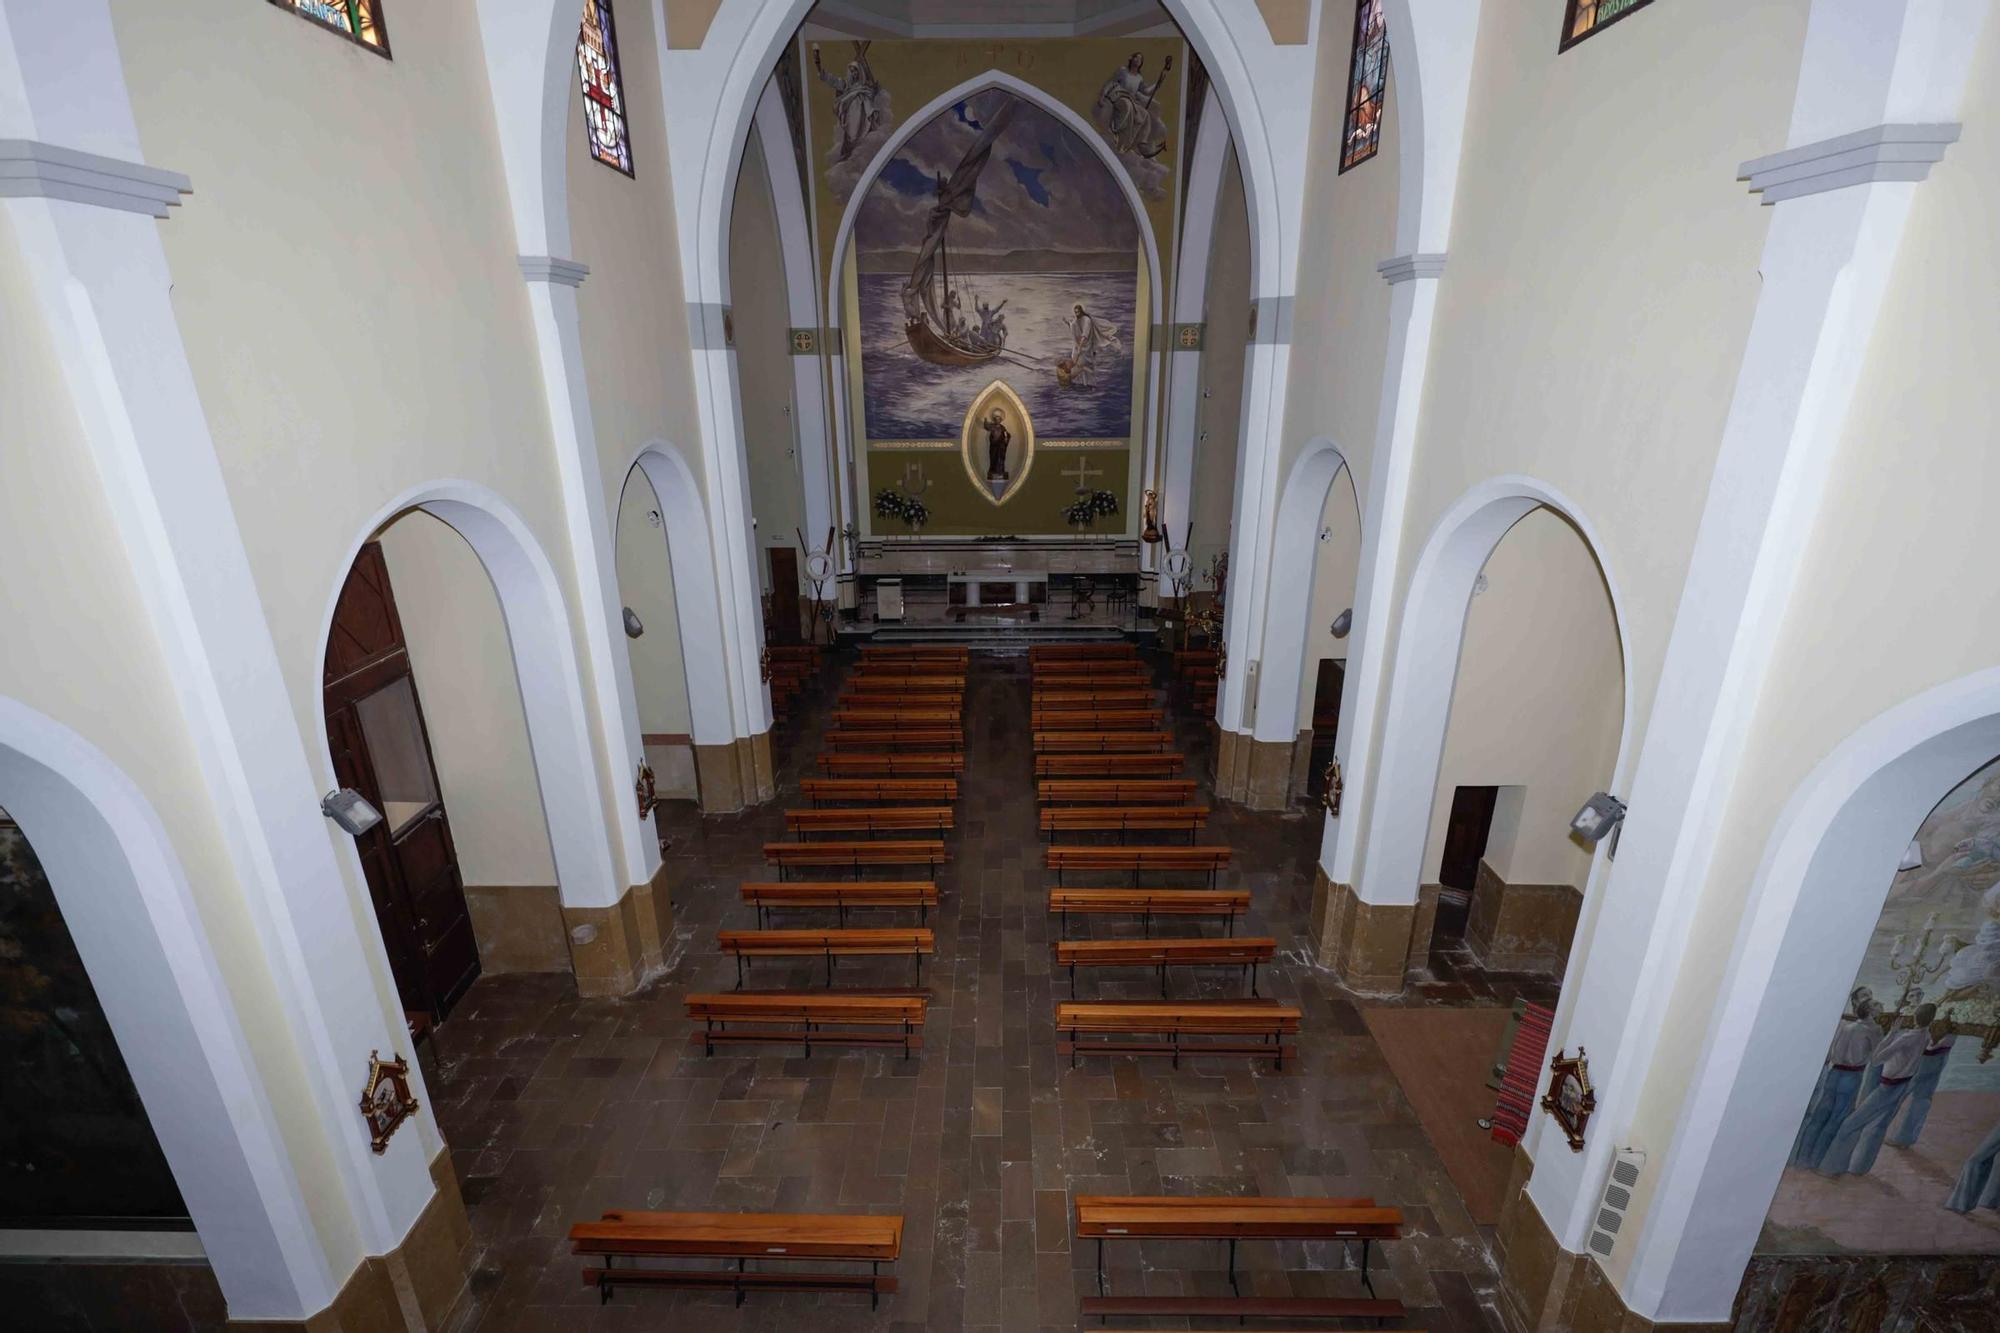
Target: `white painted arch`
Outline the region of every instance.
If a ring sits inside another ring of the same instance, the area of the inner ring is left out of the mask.
[[[1356,893],[1373,904],[1410,904],[1416,901],[1466,616],[1475,580],[1507,531],[1534,509],[1546,507],[1562,515],[1581,532],[1605,580],[1621,647],[1630,642],[1619,584],[1595,528],[1573,502],[1552,486],[1526,475],[1505,475],[1476,484],[1441,515],[1415,566],[1406,595],[1379,746],[1379,774],[1367,812]],[[1612,780],[1614,789],[1622,789],[1629,775],[1633,702],[1628,682],[1623,692],[1619,747]],[[1585,919],[1605,872],[1608,843],[1599,845],[1585,890]],[[1350,747],[1348,705],[1344,700],[1341,749]],[[1586,930],[1579,928],[1576,948],[1586,944]],[[1334,820],[1329,837],[1338,836],[1339,820]]]
[[[1880,714],[1836,747],[1801,783],[1778,816],[1750,892],[1694,1077],[1663,1164],[1626,1287],[1627,1305],[1659,1322],[1726,1320],[1823,1062],[1826,1043],[1881,912],[1901,855],[1931,809],[1946,793],[2000,752],[2000,666],[1935,687]]]
[[[324,610],[318,662],[323,663],[340,590],[362,546],[399,515],[418,508],[449,525],[473,548],[497,595],[508,634],[562,904],[574,907],[616,907],[624,892],[613,856],[615,837],[596,767],[570,615],[553,566],[529,527],[510,504],[486,486],[462,480],[438,480],[410,488],[381,507],[349,544]],[[357,884],[363,881],[353,841],[329,822],[329,834]],[[327,754],[323,693],[314,690],[318,754]]]
[[[1295,461],[1280,497],[1274,533],[1273,560],[1275,569],[1306,572],[1306,577],[1273,578],[1263,633],[1255,737],[1261,741],[1294,742],[1299,729],[1298,706],[1315,584],[1317,536],[1329,493],[1341,470],[1350,468],[1345,455],[1329,438],[1317,437],[1309,442]],[[1358,508],[1353,519],[1358,527],[1361,520]]]
[[[298,1178],[200,918],[185,871],[157,813],[129,777],[86,739],[14,699],[0,696],[0,805],[18,822],[45,872],[235,1320],[299,1320],[330,1305],[336,1289]]]
[[[660,504],[663,534],[670,556],[676,611],[689,699],[692,737],[698,745],[727,745],[734,739],[730,718],[727,677],[719,650],[722,628],[707,519],[698,482],[678,450],[658,440],[642,447],[627,466],[626,479],[636,470],[644,474]]]

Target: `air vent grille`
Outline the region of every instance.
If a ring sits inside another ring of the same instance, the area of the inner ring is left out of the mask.
[[[1645,1153],[1634,1149],[1622,1149],[1616,1155],[1605,1190],[1595,1226],[1587,1242],[1587,1249],[1603,1258],[1611,1255],[1625,1215],[1633,1200],[1633,1191],[1639,1181],[1645,1161]]]

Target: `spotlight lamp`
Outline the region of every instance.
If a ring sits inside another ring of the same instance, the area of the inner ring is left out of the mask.
[[[625,633],[631,638],[636,639],[642,636],[644,632],[644,626],[642,620],[632,608],[628,606],[622,608],[622,618]]]
[[[1600,791],[1592,795],[1572,819],[1569,829],[1580,839],[1593,846],[1611,834],[1626,819],[1627,805],[1608,793]]]
[[[324,796],[320,807],[323,814],[352,836],[358,837],[371,829],[382,821],[383,815],[358,792],[348,788],[341,788]]]
[[[1332,636],[1337,639],[1343,639],[1347,637],[1351,630],[1353,614],[1351,608],[1341,611],[1333,620],[1330,627]]]
[[[1925,863],[1922,848],[1918,840],[1912,839],[1908,844],[1898,866],[1898,871],[1908,871],[1922,868]]]

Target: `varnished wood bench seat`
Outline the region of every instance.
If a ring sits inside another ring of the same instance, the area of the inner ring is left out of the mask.
[[[933,805],[955,803],[958,793],[958,784],[955,778],[823,778],[807,777],[801,781],[801,795],[814,803],[857,802],[911,805]]]
[[[1031,714],[1031,729],[1038,733],[1095,731],[1156,730],[1162,726],[1163,714],[1162,709],[1151,707],[1085,710],[1033,710]]]
[[[899,752],[821,754],[816,761],[821,771],[831,776],[875,775],[956,777],[964,771],[964,754],[959,752],[905,753]]]
[[[1030,662],[1035,663],[1064,660],[1137,659],[1137,648],[1128,641],[1072,644],[1039,644],[1030,646]]]
[[[927,928],[854,928],[827,930],[779,929],[717,932],[717,950],[737,960],[737,986],[741,988],[748,959],[819,958],[825,961],[827,985],[831,985],[835,959],[843,957],[911,957],[916,980],[920,985],[922,957],[935,951],[933,932]]]
[[[928,906],[936,904],[940,898],[934,881],[884,881],[808,881],[744,882],[738,887],[743,901],[757,909],[760,927],[768,924],[771,910],[779,908],[833,908],[840,923],[844,926],[848,908],[918,908],[921,917],[927,917]]]
[[[1198,1317],[1325,1320],[1340,1319],[1402,1319],[1408,1311],[1397,1299],[1345,1297],[1145,1297],[1095,1296],[1080,1299],[1079,1311],[1084,1318],[1131,1317]],[[1423,1333],[1419,1330],[1387,1330],[1378,1328],[1378,1333]],[[1257,1333],[1290,1333],[1283,1329],[1259,1329]],[[1229,1333],[1242,1333],[1242,1329],[1232,1326]]]
[[[964,749],[964,734],[962,725],[953,727],[859,728],[837,726],[830,728],[823,734],[822,743],[831,749],[902,749],[928,751]]]
[[[948,661],[963,664],[969,660],[969,649],[963,646],[943,645],[862,645],[860,649],[861,659],[864,663],[877,664],[887,662],[928,661]]]
[[[1185,765],[1184,756],[1177,752],[1147,753],[1038,754],[1035,759],[1036,777],[1075,777],[1085,775],[1105,775],[1117,777],[1168,777],[1181,773]]]
[[[1229,863],[1233,849],[1224,845],[1093,845],[1089,846],[1051,846],[1045,849],[1045,868],[1056,872],[1058,886],[1062,886],[1064,874],[1130,872],[1135,886],[1142,872],[1207,874],[1212,889],[1216,874]]]
[[[1042,803],[1096,804],[1118,806],[1145,804],[1186,805],[1195,797],[1196,784],[1190,779],[1114,779],[1043,779],[1038,784],[1038,798]]]
[[[1147,967],[1157,970],[1162,997],[1167,995],[1168,968],[1179,966],[1234,966],[1249,970],[1251,996],[1257,996],[1257,969],[1275,956],[1275,939],[1270,937],[1245,937],[1237,938],[1181,938],[1060,941],[1056,944],[1056,965],[1068,969],[1071,992],[1075,997],[1076,970],[1081,967]]]
[[[1176,673],[1190,666],[1213,666],[1217,660],[1217,653],[1213,648],[1206,649],[1184,649],[1175,651],[1173,655],[1173,665]]]
[[[1031,669],[1031,678],[1034,686],[1048,688],[1094,688],[1114,686],[1129,688],[1150,685],[1153,679],[1150,670],[1141,662],[1058,661],[1034,664]]]
[[[817,808],[789,809],[784,813],[787,831],[804,837],[814,833],[838,833],[931,832],[940,836],[953,827],[953,809],[950,805],[924,807],[875,807],[823,809]]]
[[[943,840],[885,840],[806,842],[768,842],[763,846],[766,863],[779,867],[781,881],[787,868],[798,867],[826,868],[835,867],[853,869],[858,877],[860,868],[867,866],[925,866],[934,880],[936,869],[947,860]]]
[[[966,678],[954,675],[864,674],[850,677],[843,687],[842,697],[856,699],[883,698],[899,698],[911,695],[963,696]]]
[[[1141,915],[1143,931],[1149,935],[1152,916],[1222,916],[1228,930],[1233,930],[1234,918],[1247,914],[1251,898],[1247,890],[1217,890],[1176,888],[1149,890],[1117,888],[1056,888],[1048,891],[1048,909],[1060,917],[1062,932],[1067,933],[1069,915]]]
[[[1164,750],[1173,744],[1174,736],[1171,732],[1142,730],[1126,731],[1037,731],[1033,733],[1033,745],[1037,754],[1076,753],[1139,752]]]
[[[684,997],[688,1019],[704,1024],[701,1032],[691,1036],[711,1056],[716,1043],[774,1043],[802,1045],[808,1057],[814,1044],[902,1047],[905,1059],[923,1042],[921,1032],[927,1013],[927,998],[919,995],[888,995],[760,992],[751,994],[699,993]]]
[[[1088,711],[1109,707],[1150,706],[1157,695],[1150,687],[1114,686],[1105,688],[1036,688],[1031,693],[1031,705],[1035,711]]]
[[[1210,814],[1210,807],[1141,805],[1128,807],[1106,806],[1063,806],[1043,808],[1040,813],[1040,829],[1052,839],[1063,832],[1115,832],[1123,835],[1135,832],[1186,832],[1191,836],[1205,826]]]
[[[1296,1050],[1283,1039],[1298,1034],[1303,1014],[1297,1006],[1268,1000],[1247,999],[1218,1001],[1058,1002],[1056,1020],[1060,1051],[1071,1055],[1073,1065],[1082,1053],[1110,1054],[1171,1055],[1176,1068],[1182,1055],[1231,1055],[1274,1059],[1280,1069]]]
[[[927,701],[895,705],[879,704],[853,704],[837,706],[831,713],[832,725],[854,729],[895,729],[954,728],[963,726],[961,707],[955,703],[943,704]]]
[[[846,676],[850,680],[884,680],[904,677],[964,679],[968,667],[964,661],[947,659],[919,659],[897,660],[863,659],[852,667]]]
[[[1228,1275],[1232,1291],[1236,1290],[1235,1255],[1238,1241],[1256,1239],[1361,1242],[1361,1283],[1374,1295],[1368,1267],[1372,1242],[1401,1238],[1402,1215],[1398,1209],[1378,1206],[1372,1198],[1147,1196],[1075,1196],[1076,1237],[1098,1240],[1098,1298],[1084,1301],[1085,1314],[1177,1315],[1191,1316],[1212,1314],[1265,1317],[1340,1318],[1400,1318],[1405,1311],[1397,1301],[1358,1302],[1326,1297],[1121,1297],[1114,1306],[1104,1296],[1103,1242],[1107,1239],[1216,1239],[1229,1241]]]
[[[614,1209],[595,1222],[578,1222],[568,1233],[574,1254],[602,1258],[602,1265],[584,1268],[584,1284],[597,1287],[606,1302],[614,1287],[631,1284],[734,1291],[739,1305],[748,1290],[866,1291],[873,1302],[896,1289],[896,1279],[879,1274],[880,1265],[900,1258],[904,1221],[901,1215],[814,1215],[733,1213],[676,1213]],[[870,1272],[744,1271],[748,1260],[868,1263]],[[652,1258],[711,1259],[736,1262],[737,1268],[694,1270],[615,1266]]]

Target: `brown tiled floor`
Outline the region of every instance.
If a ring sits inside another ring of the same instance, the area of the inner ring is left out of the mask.
[[[1473,1225],[1346,992],[1307,960],[1303,935],[1320,824],[1316,810],[1266,816],[1218,806],[1212,839],[1237,848],[1227,881],[1253,890],[1250,932],[1277,935],[1281,957],[1261,989],[1304,1006],[1303,1058],[1281,1072],[1235,1060],[1091,1059],[1073,1071],[1057,1055],[1050,1014],[1061,984],[1053,974],[1027,737],[1026,659],[977,656],[967,700],[969,758],[933,960],[924,971],[933,1001],[925,1051],[910,1062],[876,1051],[797,1055],[757,1048],[690,1049],[680,999],[688,990],[728,988],[735,974],[710,946],[717,926],[754,924],[734,892],[739,879],[764,876],[758,845],[778,832],[786,799],[742,816],[704,819],[684,807],[667,819],[677,942],[667,973],[631,999],[580,1001],[564,976],[485,977],[440,1033],[444,1063],[430,1084],[470,1210],[477,1250],[471,1294],[455,1329],[1075,1329],[1095,1255],[1070,1239],[1069,1192],[1371,1195],[1404,1209],[1409,1235],[1377,1259],[1377,1288],[1411,1307],[1408,1326],[1443,1333],[1496,1329],[1490,1237]],[[624,1290],[601,1308],[562,1240],[570,1224],[610,1208],[899,1211],[908,1218],[900,1288],[875,1314],[856,1296],[754,1296],[739,1310],[724,1296]],[[1113,1245],[1107,1255],[1116,1292],[1226,1294],[1220,1243]],[[1242,1245],[1245,1292],[1355,1294],[1360,1283],[1331,1245]],[[1463,971],[1426,986],[1414,1002],[1497,1003],[1513,998],[1508,982]],[[791,795],[816,746],[820,699],[781,734],[781,783]],[[907,985],[901,963],[844,962],[839,985]],[[1241,994],[1235,970],[1177,974],[1176,995]],[[759,964],[753,985],[815,985],[817,964]],[[1110,997],[1151,995],[1151,976],[1104,974],[1081,985]],[[1208,743],[1199,724],[1181,725],[1198,776],[1206,778]]]

